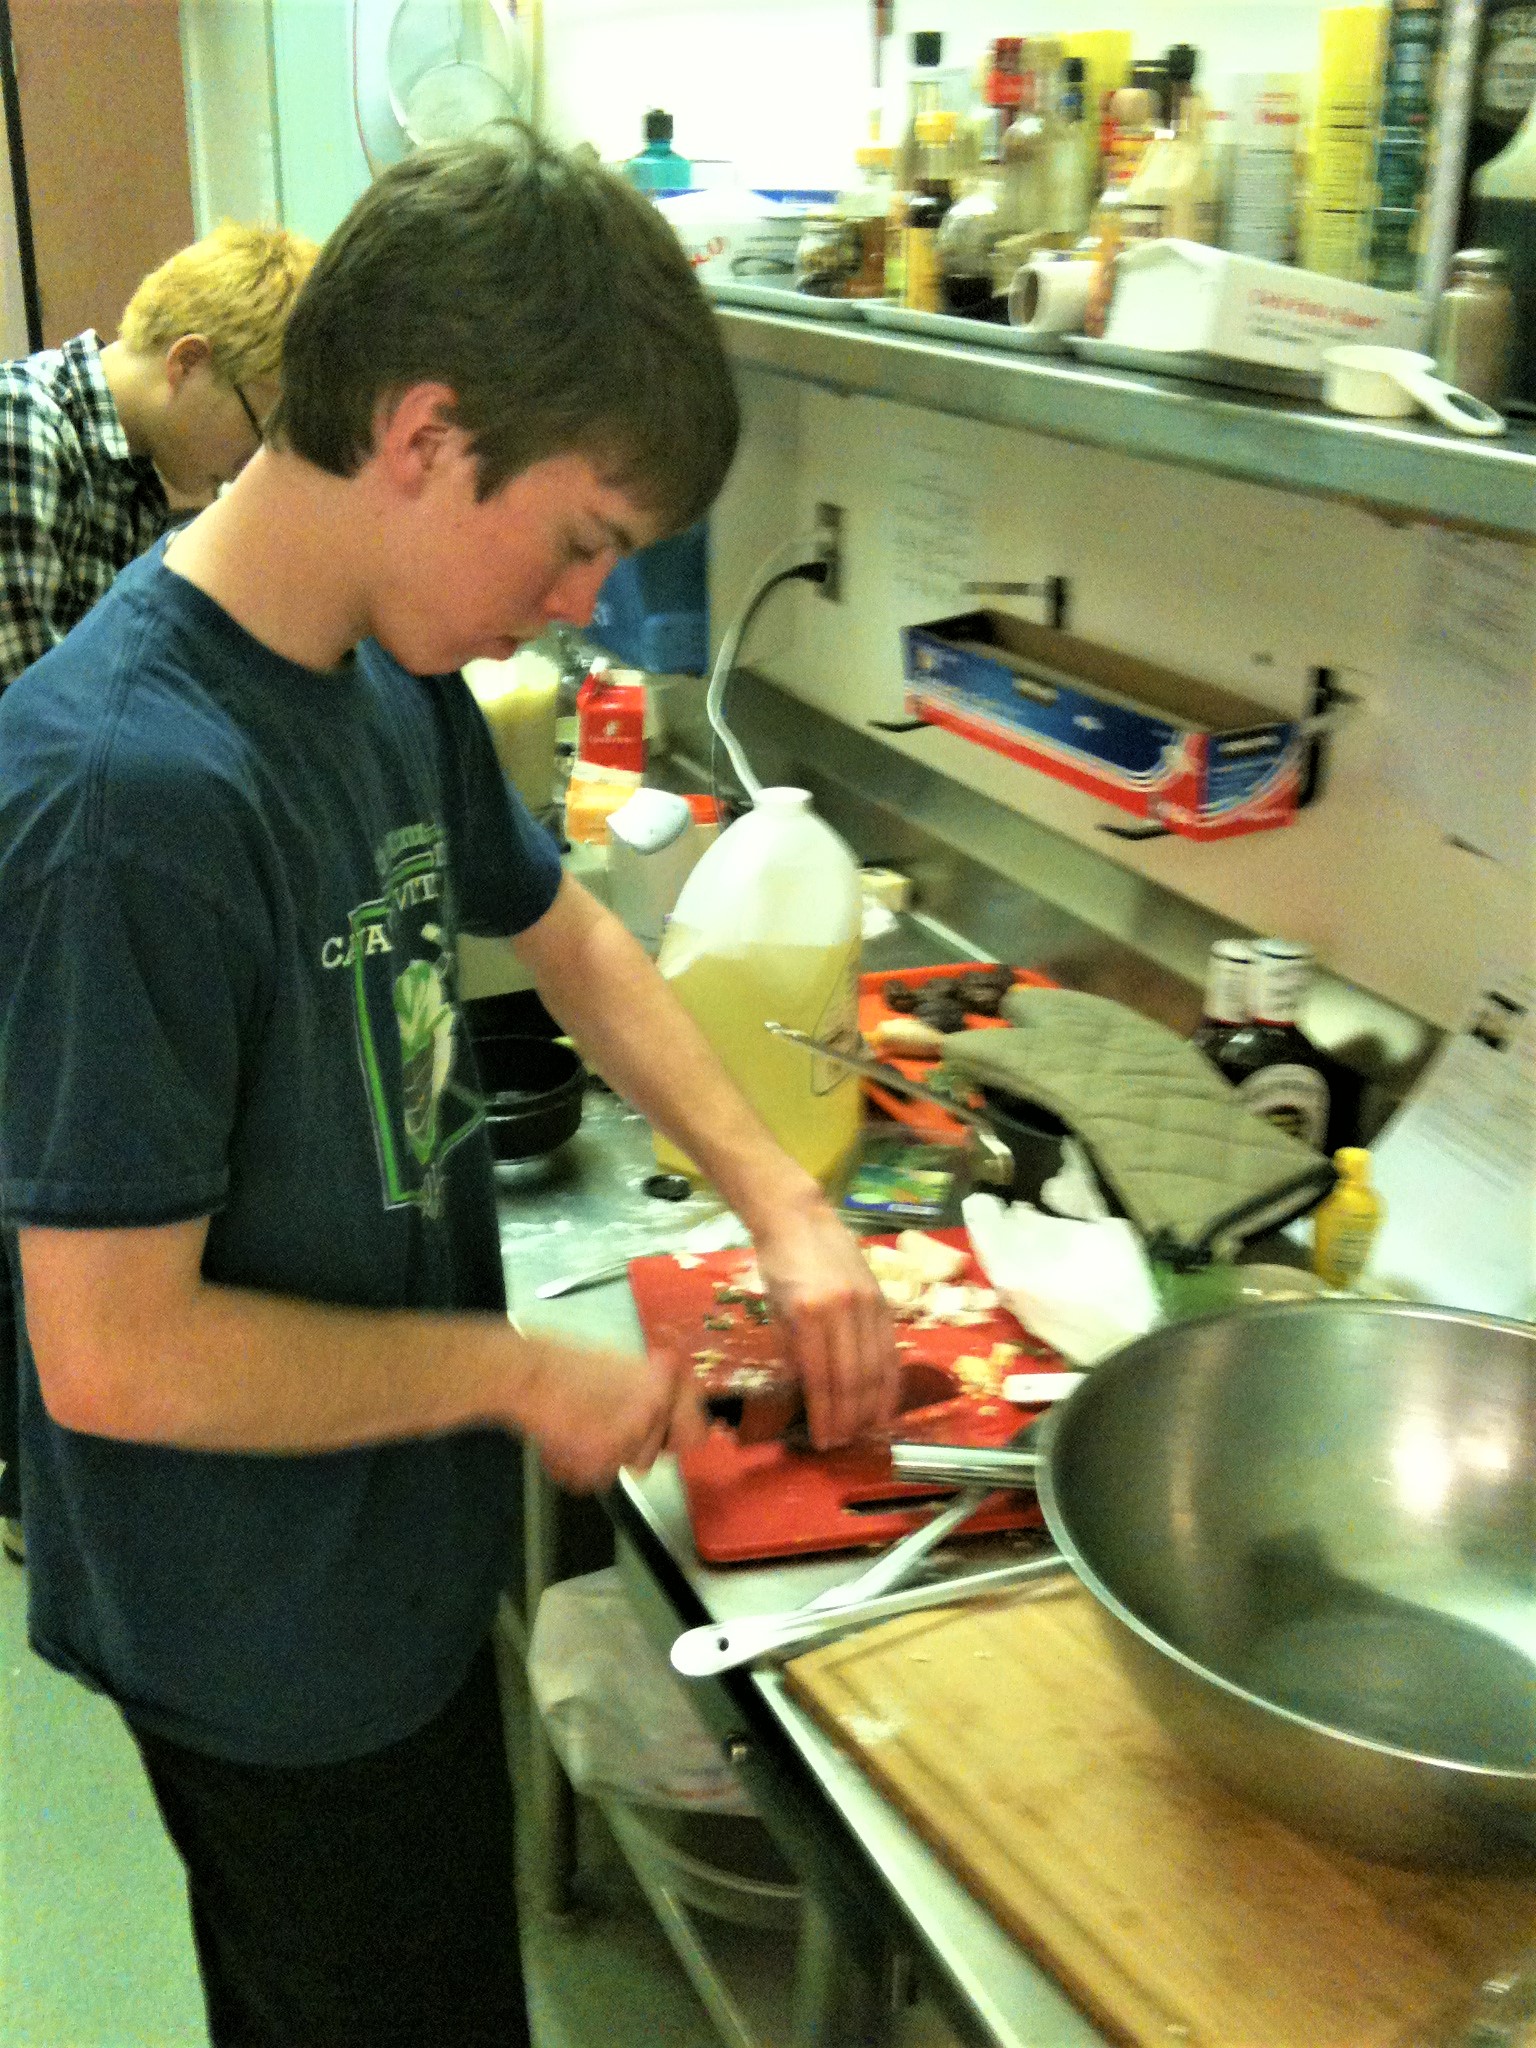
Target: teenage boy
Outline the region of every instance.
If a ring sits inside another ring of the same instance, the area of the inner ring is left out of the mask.
[[[280,228],[226,224],[163,263],[139,284],[123,313],[117,338],[105,345],[92,330],[24,359],[0,364],[0,457],[6,489],[0,499],[0,688],[9,683],[75,625],[121,570],[165,531],[176,510],[201,509],[259,446],[262,422],[277,401],[282,330],[317,251],[314,243]]]
[[[261,441],[261,422],[276,402],[282,330],[317,251],[315,243],[279,228],[226,224],[163,263],[139,284],[123,314],[118,338],[104,346],[92,330],[24,359],[0,366],[0,691],[59,640],[105,592],[115,575],[163,533],[177,512],[200,508],[244,465]],[[14,1563],[24,1558],[17,1462],[17,1385],[8,1279],[0,1274],[0,1543]]]
[[[575,883],[506,786],[458,668],[472,657],[502,658],[556,621],[583,623],[618,557],[701,516],[732,459],[737,408],[712,316],[668,227],[617,178],[528,140],[425,148],[382,175],[325,247],[292,318],[269,442],[216,504],[129,570],[83,624],[0,701],[0,1200],[19,1274],[32,1637],[40,1652],[118,1700],[183,1860],[215,2043],[506,2044],[525,2039],[511,1880],[510,1801],[487,1633],[507,1570],[520,1437],[572,1488],[597,1488],[701,1431],[686,1357],[620,1355],[519,1336],[505,1318],[492,1172],[455,995],[457,934],[510,935],[548,1005],[607,1079],[696,1160],[748,1224],[821,1443],[845,1440],[889,1415],[895,1350],[879,1296],[834,1210],[753,1116],[637,944]]]

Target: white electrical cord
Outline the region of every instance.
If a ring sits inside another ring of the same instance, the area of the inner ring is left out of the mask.
[[[722,640],[706,695],[706,712],[710,726],[725,748],[735,772],[748,796],[755,803],[763,787],[752,771],[737,740],[726,725],[723,713],[724,699],[746,628],[761,600],[777,580],[823,560],[822,548],[814,536],[801,536],[782,545],[759,569],[744,601]]]

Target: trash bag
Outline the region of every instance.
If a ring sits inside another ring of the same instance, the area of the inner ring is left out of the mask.
[[[625,1595],[617,1568],[553,1583],[541,1595],[526,1662],[530,1687],[551,1743],[575,1789],[589,1796],[614,1795],[631,1802],[675,1809],[751,1815],[754,1810],[736,1774],[665,1659],[646,1636]]]

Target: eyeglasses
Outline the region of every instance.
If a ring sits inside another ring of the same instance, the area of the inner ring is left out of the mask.
[[[251,405],[247,396],[239,382],[231,380],[231,386],[247,418],[253,435],[259,445],[264,443],[265,435],[263,426]]]

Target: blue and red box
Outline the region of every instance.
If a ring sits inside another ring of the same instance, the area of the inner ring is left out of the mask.
[[[908,712],[1185,837],[1206,840],[1270,829],[1293,821],[1305,764],[1302,726],[1217,686],[1008,614],[980,610],[902,629]]]

